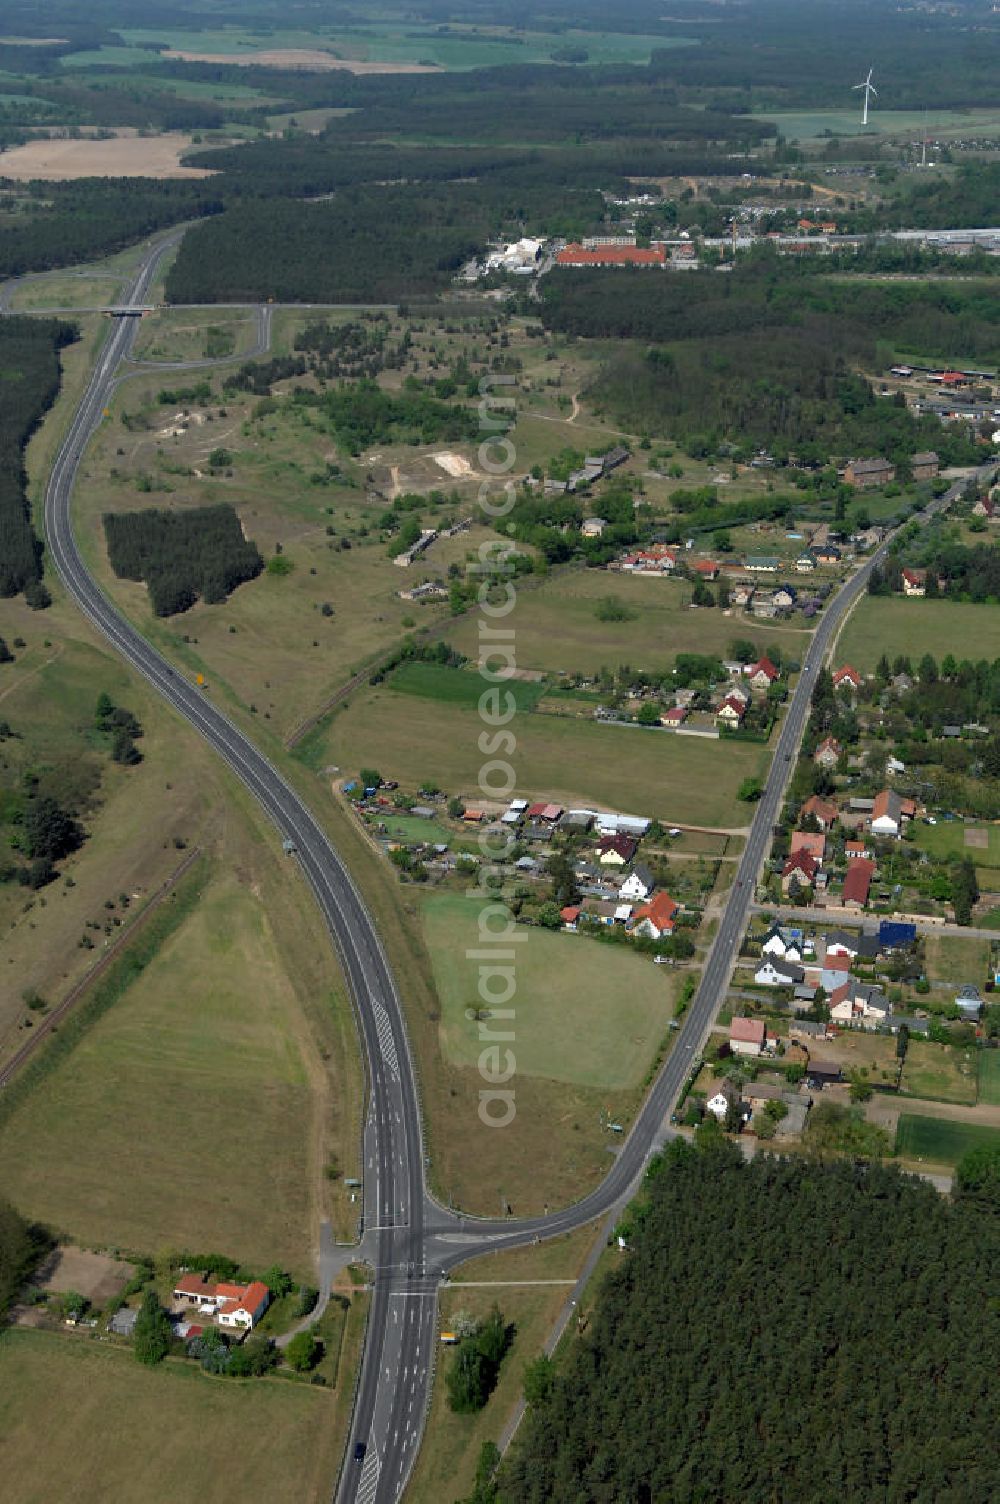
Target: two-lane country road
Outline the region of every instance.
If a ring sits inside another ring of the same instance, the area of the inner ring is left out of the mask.
[[[339,855],[299,795],[237,727],[159,655],[108,600],[83,563],[72,533],[71,498],[81,456],[120,378],[119,367],[130,355],[137,320],[115,320],[50,476],[45,502],[45,527],[53,564],[81,610],[124,658],[205,737],[260,803],[296,854],[325,919],[349,983],[368,1070],[369,1091],[364,1133],[363,1253],[375,1270],[372,1299],[347,1456],[336,1491],[338,1504],[388,1504],[401,1496],[419,1448],[434,1365],[437,1288],[449,1269],[482,1249],[515,1246],[582,1226],[622,1205],[633,1192],[651,1153],[669,1136],[669,1113],[724,998],[760,870],[808,716],[812,682],[850,605],[863,593],[873,564],[884,556],[886,545],[862,565],[827,606],[811,644],[779,735],[772,772],[754,819],[731,896],[709,953],[698,990],[653,1087],[604,1182],[580,1202],[542,1219],[491,1222],[462,1217],[443,1208],[427,1194],[420,1108],[400,997],[373,923]],[[177,234],[151,244],[121,302],[126,306],[144,305],[160,259]],[[270,308],[259,308],[261,350],[270,344]],[[938,510],[961,492],[959,484],[927,510]],[[172,369],[191,369],[203,362],[179,363]]]

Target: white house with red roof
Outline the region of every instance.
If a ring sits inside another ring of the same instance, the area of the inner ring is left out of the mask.
[[[836,767],[842,754],[842,747],[834,737],[826,737],[817,747],[813,755],[814,762],[827,769],[832,769]]]
[[[779,671],[765,655],[756,663],[750,666],[746,672],[751,687],[760,690],[765,690],[779,678]]]
[[[729,695],[723,701],[715,713],[717,723],[730,729],[736,729],[741,726],[746,714],[746,703],[734,695]]]
[[[807,851],[801,850],[789,856],[782,870],[781,881],[782,892],[786,897],[794,886],[809,887],[814,886],[819,865],[814,857]]]
[[[905,597],[923,597],[926,592],[926,571],[922,569],[918,570],[912,569],[902,569],[902,582]]]
[[[740,1016],[733,1016],[730,1026],[729,1042],[732,1053],[740,1055],[757,1056],[763,1052],[766,1042],[766,1029],[764,1020]]]
[[[270,1290],[262,1281],[252,1281],[245,1285],[228,1282],[211,1282],[202,1274],[189,1273],[181,1276],[174,1285],[174,1298],[197,1306],[201,1314],[212,1315],[220,1326],[241,1330],[251,1330],[264,1314],[270,1302]]]
[[[660,714],[660,724],[665,727],[676,729],[684,723],[689,713],[686,706],[676,705]]]
[[[674,928],[675,917],[680,908],[679,904],[664,893],[656,893],[653,898],[633,911],[631,928],[633,932],[657,940],[672,933]]]
[[[860,673],[850,664],[844,664],[836,669],[833,673],[832,678],[834,689],[846,688],[852,691],[856,691],[860,688],[862,681]]]

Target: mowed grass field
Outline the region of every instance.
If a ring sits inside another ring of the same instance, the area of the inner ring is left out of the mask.
[[[974,1106],[977,1100],[977,1061],[975,1051],[921,1040],[911,1040],[907,1052],[901,1083],[901,1090],[909,1096],[970,1106]]]
[[[930,979],[950,983],[957,990],[960,985],[967,983],[982,988],[989,974],[991,948],[989,940],[928,933],[924,938],[927,972]]]
[[[900,655],[908,655],[915,667],[924,653],[931,653],[939,661],[950,652],[958,659],[994,659],[1000,655],[1000,612],[990,606],[951,601],[865,596],[850,616],[839,641],[838,660],[851,662],[862,672],[872,672],[883,652],[891,660]]]
[[[978,1068],[979,1101],[986,1105],[1000,1106],[1000,1050],[984,1049],[979,1052]]]
[[[674,977],[649,959],[578,935],[520,927],[513,964],[516,992],[510,1004],[516,1019],[491,1026],[511,1031],[518,1072],[555,1081],[618,1090],[639,1086],[666,1032],[673,1013]],[[452,894],[427,897],[424,910],[425,932],[441,1006],[440,1045],[447,1060],[457,1066],[475,1067],[483,1048],[478,1021],[467,1017],[467,1011],[481,1004],[478,987],[480,961],[467,954],[480,951],[479,925],[482,902]]]
[[[596,802],[613,809],[658,818],[671,823],[743,828],[752,816],[736,796],[742,778],[765,775],[770,759],[769,748],[758,744],[709,740],[589,721],[527,714],[510,723],[517,745],[509,760],[515,772],[518,792],[575,804]],[[395,692],[390,685],[359,691],[308,743],[308,761],[316,769],[334,764],[349,772],[375,765],[385,778],[395,778],[409,788],[431,779],[450,794],[478,798],[480,771],[487,758],[478,743],[485,726],[475,709]]]
[[[129,1350],[51,1333],[14,1329],[0,1335],[0,1431],[4,1439],[4,1504],[41,1504],[72,1499],[75,1504],[150,1504],[231,1504],[231,1500],[259,1497],[275,1504],[307,1504],[329,1497],[339,1459],[335,1449],[334,1417],[339,1400],[328,1389],[271,1381],[221,1382],[203,1375],[196,1367],[170,1361],[151,1370],[135,1362]]]
[[[679,652],[714,654],[725,658],[733,638],[747,638],[762,654],[768,644],[778,644],[786,657],[799,658],[810,641],[809,631],[777,623],[758,623],[739,614],[726,615],[717,609],[690,608],[691,584],[680,581],[638,578],[594,570],[557,573],[539,586],[519,589],[516,606],[501,624],[512,629],[518,665],[523,668],[596,675],[602,664],[614,669],[623,662],[649,672],[669,673]],[[473,616],[443,627],[442,636],[473,660],[479,652],[479,621]],[[598,618],[599,602],[613,595],[629,612],[628,620],[609,622]]]
[[[133,350],[135,359],[169,361],[236,355],[253,346],[257,336],[257,316],[251,309],[163,309],[142,318]]]
[[[915,822],[910,829],[914,844],[934,856],[943,859],[970,855],[978,868],[1000,868],[1000,826],[978,826],[966,821],[939,821],[934,827]],[[966,833],[981,838],[982,831],[986,831],[987,843],[985,847],[966,842]]]
[[[272,926],[288,916],[269,907],[275,886],[244,851],[244,881],[225,869],[206,887],[198,904],[133,983],[0,1123],[0,1157],[5,1165],[5,1190],[23,1212],[86,1242],[154,1252],[164,1248],[220,1248],[252,1266],[279,1262],[309,1278],[319,1217],[320,1156],[334,1150],[332,1088]],[[345,1107],[350,1107],[349,1067],[342,1056],[334,1062]]]
[[[895,1152],[902,1157],[953,1167],[969,1150],[983,1146],[1000,1147],[1000,1129],[905,1113],[898,1120]]]

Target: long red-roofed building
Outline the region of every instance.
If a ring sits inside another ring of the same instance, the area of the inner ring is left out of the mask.
[[[586,248],[576,243],[571,243],[556,255],[557,266],[583,267],[618,266],[632,265],[645,267],[666,265],[666,252],[662,245],[652,246],[647,248],[630,245],[612,244]]]

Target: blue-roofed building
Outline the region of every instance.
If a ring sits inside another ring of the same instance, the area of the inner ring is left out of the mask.
[[[883,951],[896,951],[906,949],[913,945],[916,939],[916,925],[911,923],[884,920],[880,923],[878,936],[880,946]]]

